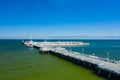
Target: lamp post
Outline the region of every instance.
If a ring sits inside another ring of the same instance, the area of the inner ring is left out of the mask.
[[[70,54],[71,52],[71,46],[69,47],[70,49]]]
[[[109,52],[107,52],[107,58],[109,61]]]
[[[95,53],[91,54],[94,56],[95,56]]]
[[[93,62],[94,64],[94,59],[95,53],[91,54],[93,55]]]

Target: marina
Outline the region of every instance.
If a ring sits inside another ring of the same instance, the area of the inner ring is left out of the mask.
[[[66,48],[62,48],[62,46],[82,46],[89,45],[89,43],[83,43],[78,45],[79,42],[73,42],[75,43],[71,42],[34,42],[32,40],[30,41],[24,42],[23,40],[23,44],[25,44],[25,45],[30,47],[34,47],[38,49],[39,49],[40,52],[44,53],[48,53],[62,58],[70,61],[76,64],[78,64],[93,70],[99,75],[103,76],[110,80],[119,80],[120,78],[120,66],[119,68],[120,64],[119,61],[111,60],[108,58],[110,57],[106,58],[102,58],[92,55],[87,55],[83,53],[74,52],[70,50],[71,51],[64,49]],[[57,44],[59,43],[59,45]]]

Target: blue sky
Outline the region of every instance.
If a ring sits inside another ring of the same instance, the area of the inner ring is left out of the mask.
[[[33,38],[44,38],[52,36],[116,36],[114,37],[120,36],[120,0],[0,0],[0,38],[28,38],[32,35]]]

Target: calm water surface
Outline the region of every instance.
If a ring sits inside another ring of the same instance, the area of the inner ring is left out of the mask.
[[[0,40],[0,80],[89,80],[106,80],[98,76],[92,71],[82,67],[74,64],[70,62],[52,55],[47,54],[40,54],[37,50],[33,48],[29,48],[21,44],[21,40]],[[106,51],[112,52],[111,53],[112,57],[110,57],[110,58],[118,60],[120,59],[120,42],[118,41],[114,41],[110,42],[106,41],[102,41],[96,40],[98,41],[91,40],[93,41],[82,40],[85,42],[90,42],[91,44],[90,46],[82,47],[72,47],[72,50],[75,51],[81,52],[81,48],[84,48],[86,54],[96,53],[96,55],[100,56],[105,57]],[[69,49],[68,47],[65,49]]]

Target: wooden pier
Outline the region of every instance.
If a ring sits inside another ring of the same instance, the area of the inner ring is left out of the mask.
[[[107,59],[102,58],[92,55],[88,55],[81,53],[70,51],[66,50],[65,48],[57,47],[47,46],[38,44],[37,42],[32,42],[30,43],[23,43],[26,45],[31,47],[31,46],[35,48],[39,49],[40,52],[48,53],[59,57],[67,60],[79,65],[86,67],[95,71],[96,74],[97,72],[97,74],[106,78],[109,80],[120,80],[120,63],[117,61],[115,61]]]

